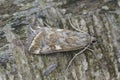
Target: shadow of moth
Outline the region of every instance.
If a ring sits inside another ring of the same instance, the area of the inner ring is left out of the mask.
[[[28,49],[30,53],[35,54],[47,54],[61,52],[71,51],[81,49],[85,47],[91,43],[94,39],[92,38],[91,37],[88,33],[84,32],[79,32],[63,29],[50,28],[46,27],[41,27],[36,30],[35,30],[30,27],[29,26],[28,41]]]

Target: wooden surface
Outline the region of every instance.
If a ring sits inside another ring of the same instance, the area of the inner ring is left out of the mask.
[[[0,26],[0,64],[1,62],[0,69],[0,80],[119,80],[120,78],[120,72],[119,74],[120,66],[119,59],[120,55],[120,51],[119,53],[120,48],[119,43],[120,45],[120,12],[119,5],[115,5],[117,6],[111,7],[115,9],[114,10],[109,8],[109,10],[100,9],[96,9],[92,11],[90,11],[85,14],[77,14],[72,13],[72,15],[69,14],[62,14],[60,13],[58,8],[52,7],[48,9],[41,12],[39,12],[47,18],[45,20],[40,17],[41,18],[36,18],[36,13],[35,15],[31,13],[29,17],[29,15],[25,13],[23,18],[20,14],[24,14],[19,12],[18,18],[18,21],[13,20],[16,19],[16,15],[10,16],[6,18],[2,18],[2,21],[6,20],[6,22],[4,26]],[[73,61],[69,68],[68,67],[68,71],[65,71],[67,67],[69,62],[75,54],[76,54],[81,50],[69,52],[58,53],[47,55],[34,55],[30,54],[27,50],[27,25],[26,24],[32,25],[35,29],[38,25],[42,27],[46,25],[52,27],[69,29],[71,30],[75,30],[75,29],[87,32],[92,36],[95,36],[97,40],[95,43],[90,45],[90,49],[77,56]],[[48,3],[40,2],[45,4],[43,5],[44,4],[39,5],[44,7],[49,4]],[[71,20],[72,24],[76,27],[74,27],[71,25],[69,20]],[[31,7],[27,6],[29,11],[30,8],[31,10]],[[25,11],[22,6],[23,12]],[[37,12],[37,8],[35,7],[35,8]]]

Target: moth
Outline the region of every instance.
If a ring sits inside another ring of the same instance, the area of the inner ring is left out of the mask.
[[[47,54],[60,52],[64,52],[76,50],[81,49],[90,44],[94,39],[92,38],[91,37],[88,33],[84,32],[80,32],[69,30],[63,29],[51,28],[45,27],[41,27],[37,29],[33,29],[30,27],[29,26],[28,39],[28,49],[30,53],[35,54]]]

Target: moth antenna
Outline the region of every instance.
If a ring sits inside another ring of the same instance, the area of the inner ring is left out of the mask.
[[[76,20],[75,22],[76,26],[79,31],[81,31],[80,26],[79,28],[79,24]]]
[[[87,50],[89,46],[88,44],[85,48],[76,54],[74,56],[70,61],[65,71],[68,71],[68,69],[71,64],[76,57],[81,54],[86,50]]]
[[[73,29],[77,30],[75,31],[81,31],[79,30],[73,25],[71,19],[70,21],[70,17],[69,16],[68,20]]]

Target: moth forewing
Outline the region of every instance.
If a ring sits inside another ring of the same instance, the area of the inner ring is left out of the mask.
[[[30,42],[29,43],[29,49],[27,49],[31,52],[29,53],[38,54],[47,54],[59,52],[63,52],[77,50],[83,48],[90,43],[91,39],[90,40],[90,35],[88,33],[78,32],[68,30],[62,29],[57,29],[53,28],[41,27],[43,28],[38,28],[40,29],[36,30],[35,34],[36,33],[34,37],[29,39],[32,39],[28,41],[32,41]]]

